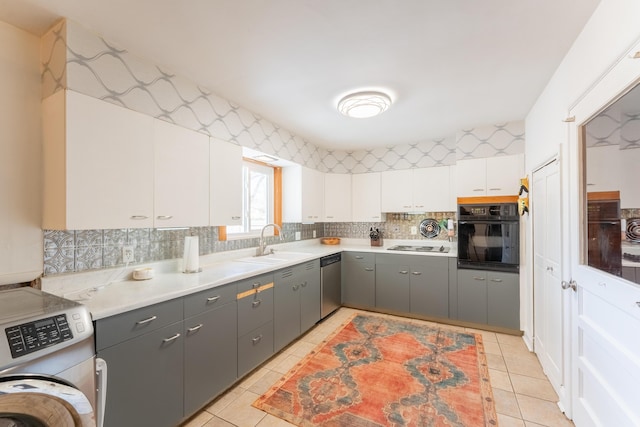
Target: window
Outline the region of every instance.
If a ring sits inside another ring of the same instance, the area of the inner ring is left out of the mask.
[[[242,238],[258,234],[266,224],[274,222],[274,168],[270,166],[250,161],[243,161],[243,194],[242,225],[232,226],[227,227],[228,236],[232,238]]]

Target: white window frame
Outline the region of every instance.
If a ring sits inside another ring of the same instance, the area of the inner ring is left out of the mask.
[[[242,225],[243,231],[232,231],[240,226],[227,226],[227,239],[232,240],[259,237],[261,230],[249,230],[251,221],[250,214],[250,183],[249,179],[251,170],[253,171],[266,174],[268,179],[267,186],[268,191],[267,198],[268,211],[265,225],[274,222],[274,207],[275,203],[274,188],[274,167],[253,161],[243,160],[242,166],[243,168],[243,193],[242,198],[243,202],[242,213]],[[264,236],[274,236],[274,229],[270,226],[265,232]]]

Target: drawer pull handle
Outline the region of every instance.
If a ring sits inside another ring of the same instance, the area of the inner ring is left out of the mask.
[[[299,289],[300,285],[296,284],[292,286],[292,288],[295,292],[296,291]]]
[[[363,259],[363,256],[355,256],[355,259]]]
[[[252,338],[252,342],[254,345],[258,343],[262,340],[263,336],[262,334],[256,337]]]
[[[258,307],[261,303],[263,301],[259,300],[257,300],[252,302],[252,307],[254,308]]]
[[[491,279],[492,282],[501,282],[504,280],[500,279]]]
[[[553,271],[553,267],[551,266],[549,266],[545,268],[547,269],[545,270],[549,271]]]
[[[188,329],[188,333],[192,333],[197,331],[203,327],[203,324],[199,324],[199,325],[189,328]]]
[[[255,289],[259,288],[261,284],[260,282],[257,282],[253,284],[252,287],[254,289]]]
[[[220,297],[219,295],[215,295],[217,296],[209,297],[207,299],[207,303],[212,303],[217,301]]]
[[[422,273],[423,272],[419,272],[415,271],[417,272],[412,272],[412,274],[418,276],[416,275],[421,275]]]
[[[366,271],[373,271],[374,269],[369,267],[364,269]]]
[[[497,191],[501,190],[501,188],[490,188],[489,191]]]
[[[404,270],[399,271],[400,274],[408,274],[408,271]]]
[[[173,216],[171,215],[160,215],[156,217],[159,220],[169,220],[173,218]]]
[[[165,343],[168,343],[173,341],[177,339],[181,335],[180,333],[176,333],[174,336],[167,338],[163,339],[164,344]]]
[[[238,220],[242,218],[239,216],[232,216],[232,220]]]
[[[142,215],[132,215],[130,218],[130,219],[135,220],[143,220],[148,219],[148,216]]]
[[[471,191],[478,192],[484,191],[484,188],[475,188],[477,189],[474,189]]]
[[[479,281],[483,281],[486,279],[483,277],[478,277],[474,276],[473,279]]]
[[[141,325],[149,323],[157,319],[157,315],[156,317],[155,315],[143,320],[142,320],[135,322],[138,324],[136,325]]]
[[[301,284],[302,287],[306,287],[307,285],[307,281],[306,281],[302,283]]]

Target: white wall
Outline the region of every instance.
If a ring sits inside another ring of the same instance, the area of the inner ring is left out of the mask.
[[[41,274],[43,261],[43,243],[41,227],[41,134],[40,99],[39,38],[0,21],[0,284],[14,283],[33,280]]]
[[[526,141],[525,152],[527,174],[531,177],[533,170],[542,165],[544,161],[564,150],[561,161],[563,175],[578,172],[571,169],[566,155],[568,135],[568,126],[561,121],[566,118],[570,109],[599,79],[640,37],[640,29],[637,18],[640,14],[640,0],[603,0],[600,4],[529,113],[525,121]],[[524,278],[523,289],[523,328],[527,342],[531,338],[533,321],[532,312],[532,268],[533,264],[532,233],[532,222],[527,217],[525,240],[525,271],[521,273]],[[563,204],[564,216],[568,214],[569,206],[566,196]],[[568,266],[568,255],[563,262],[563,268]],[[568,246],[566,234],[563,248]]]

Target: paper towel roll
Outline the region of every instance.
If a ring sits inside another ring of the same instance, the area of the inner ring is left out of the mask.
[[[186,236],[184,246],[183,269],[183,273],[194,273],[199,271],[199,236]]]
[[[454,221],[452,219],[448,219],[447,224],[448,224],[447,227],[448,230],[454,230]]]

